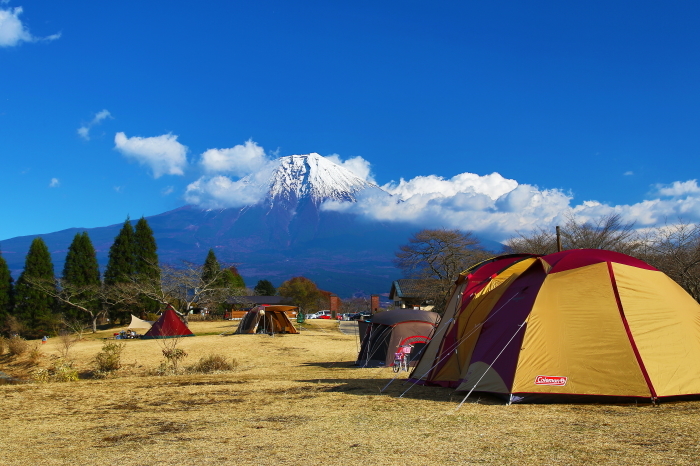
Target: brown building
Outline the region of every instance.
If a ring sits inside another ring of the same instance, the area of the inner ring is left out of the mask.
[[[393,282],[390,293],[389,298],[393,303],[396,308],[409,309],[431,310],[434,305],[433,301],[440,288],[440,284],[439,280],[429,279],[400,279]]]

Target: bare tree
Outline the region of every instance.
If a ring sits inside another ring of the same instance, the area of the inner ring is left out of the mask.
[[[61,279],[45,279],[28,276],[27,280],[30,285],[63,303],[80,311],[90,318],[93,333],[97,332],[97,321],[108,313],[108,306],[114,306],[130,300],[131,296],[126,292],[127,288],[126,284],[115,284],[110,286],[82,285],[78,286],[69,284]]]
[[[399,251],[395,253],[396,257],[394,264],[403,271],[406,276],[411,278],[428,279],[436,280],[435,285],[430,287],[429,293],[434,305],[434,310],[441,312],[447,300],[453,283],[461,272],[470,266],[487,258],[491,255],[483,249],[478,239],[470,232],[463,232],[458,230],[436,229],[425,229],[416,233],[409,238],[409,244],[400,246]]]
[[[640,248],[639,257],[663,272],[675,281],[689,293],[695,300],[700,301],[700,226],[688,223],[680,219],[677,223],[671,225],[667,223],[648,232]]]
[[[512,237],[505,241],[506,250],[511,253],[520,253],[539,254],[544,255],[557,252],[556,236],[554,232],[541,228],[537,228],[528,234],[518,232],[518,236]]]
[[[415,278],[432,278],[442,280],[455,280],[459,273],[473,264],[482,260],[488,255],[483,249],[478,239],[470,232],[462,232],[458,230],[437,229],[433,230],[425,229],[416,233],[409,238],[409,244],[400,246],[394,262],[397,267],[403,270],[406,275]]]
[[[634,222],[624,223],[620,214],[615,213],[602,216],[595,220],[581,223],[571,214],[562,232],[562,238],[565,249],[602,249],[615,251],[630,255],[634,254],[640,247],[639,238],[634,228]]]
[[[204,266],[186,262],[180,268],[165,263],[160,266],[161,270],[160,280],[143,282],[133,281],[122,291],[135,300],[140,296],[145,296],[158,302],[164,306],[171,306],[182,319],[187,323],[190,310],[197,307],[201,308],[214,306],[223,302],[229,297],[242,295],[246,290],[230,286],[224,278],[228,270],[225,266],[218,270],[204,272]]]
[[[620,214],[614,213],[581,223],[573,214],[569,214],[567,221],[561,230],[563,249],[605,249],[633,255],[642,248],[642,242],[634,227],[634,222],[624,223]],[[505,244],[508,251],[515,253],[549,254],[557,251],[555,231],[538,228],[527,234],[518,233],[518,236],[510,238]]]

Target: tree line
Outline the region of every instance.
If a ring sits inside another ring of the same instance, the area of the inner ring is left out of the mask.
[[[131,314],[149,317],[165,306],[172,306],[185,320],[193,307],[207,307],[216,312],[228,296],[244,293],[245,283],[234,266],[222,266],[211,249],[202,265],[185,262],[179,267],[159,263],[156,243],[151,228],[143,217],[133,227],[128,216],[110,248],[106,269],[101,277],[95,250],[87,232],[77,233],[68,250],[61,276],[56,278],[49,250],[42,238],[38,237],[33,240],[26,257],[23,271],[15,283],[4,259],[0,253],[0,320],[4,333],[21,335],[32,338],[57,333],[57,328],[72,324],[83,326],[87,322],[95,332],[100,319],[108,319],[114,323],[128,323]]]
[[[679,284],[696,300],[700,302],[700,226],[681,220],[653,228],[637,229],[633,222],[623,222],[620,214],[610,214],[586,221],[579,220],[572,213],[560,230],[562,249],[605,249],[619,252],[641,259],[663,272]],[[434,310],[442,312],[450,296],[452,287],[459,273],[480,262],[501,253],[551,254],[558,251],[556,232],[552,229],[539,227],[525,233],[519,233],[505,241],[503,251],[497,252],[486,250],[472,232],[453,229],[424,229],[412,235],[407,244],[401,246],[395,254],[394,264],[403,271],[406,277],[433,280],[435,285],[426,290],[426,296],[435,305]]]

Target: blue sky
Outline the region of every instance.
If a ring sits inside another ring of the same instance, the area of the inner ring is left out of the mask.
[[[418,2],[293,2],[271,1],[241,2],[74,2],[0,0],[0,143],[2,212],[0,239],[77,227],[95,227],[160,213],[185,204],[188,186],[212,174],[201,156],[209,149],[228,150],[225,157],[273,157],[314,152],[361,167],[365,176],[427,210],[421,218],[431,226],[455,226],[503,234],[558,222],[568,210],[585,218],[616,211],[644,226],[670,219],[700,220],[700,189],[696,183],[700,145],[700,6],[695,2]],[[234,180],[244,174],[229,170],[225,175]],[[384,212],[385,220],[404,214]]]

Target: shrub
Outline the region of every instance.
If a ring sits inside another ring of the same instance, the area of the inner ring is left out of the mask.
[[[61,361],[57,362],[59,363],[54,364],[54,372],[53,377],[55,382],[61,382],[78,381],[78,374],[77,370],[73,368],[71,364]]]
[[[208,373],[222,371],[232,371],[238,366],[238,362],[235,358],[230,361],[227,360],[223,355],[212,354],[201,358],[196,364],[189,367],[189,372],[204,373]]]
[[[62,359],[55,361],[51,367],[46,369],[37,369],[33,374],[34,380],[41,383],[56,382],[61,382],[78,381],[78,374],[77,370],[73,368],[71,363],[69,363]]]
[[[29,361],[32,365],[36,365],[39,361],[41,357],[41,353],[40,348],[38,344],[34,344],[29,351],[28,358],[29,356]]]
[[[17,336],[12,336],[7,342],[7,347],[10,355],[17,356],[21,355],[25,353],[29,350],[29,346],[28,342],[21,337]]]
[[[7,339],[4,337],[0,336],[0,355],[4,355],[7,350]]]
[[[174,374],[177,374],[179,369],[179,365],[182,360],[188,356],[188,353],[184,350],[177,347],[181,339],[178,337],[173,338],[169,338],[157,340],[162,352],[165,362],[166,372]]]
[[[174,373],[177,373],[179,364],[182,360],[188,356],[188,353],[182,349],[178,348],[163,348],[162,351],[163,356],[170,365]]]
[[[121,366],[121,354],[127,344],[107,341],[103,345],[102,349],[96,356],[94,360],[97,372],[112,372],[118,370]]]

